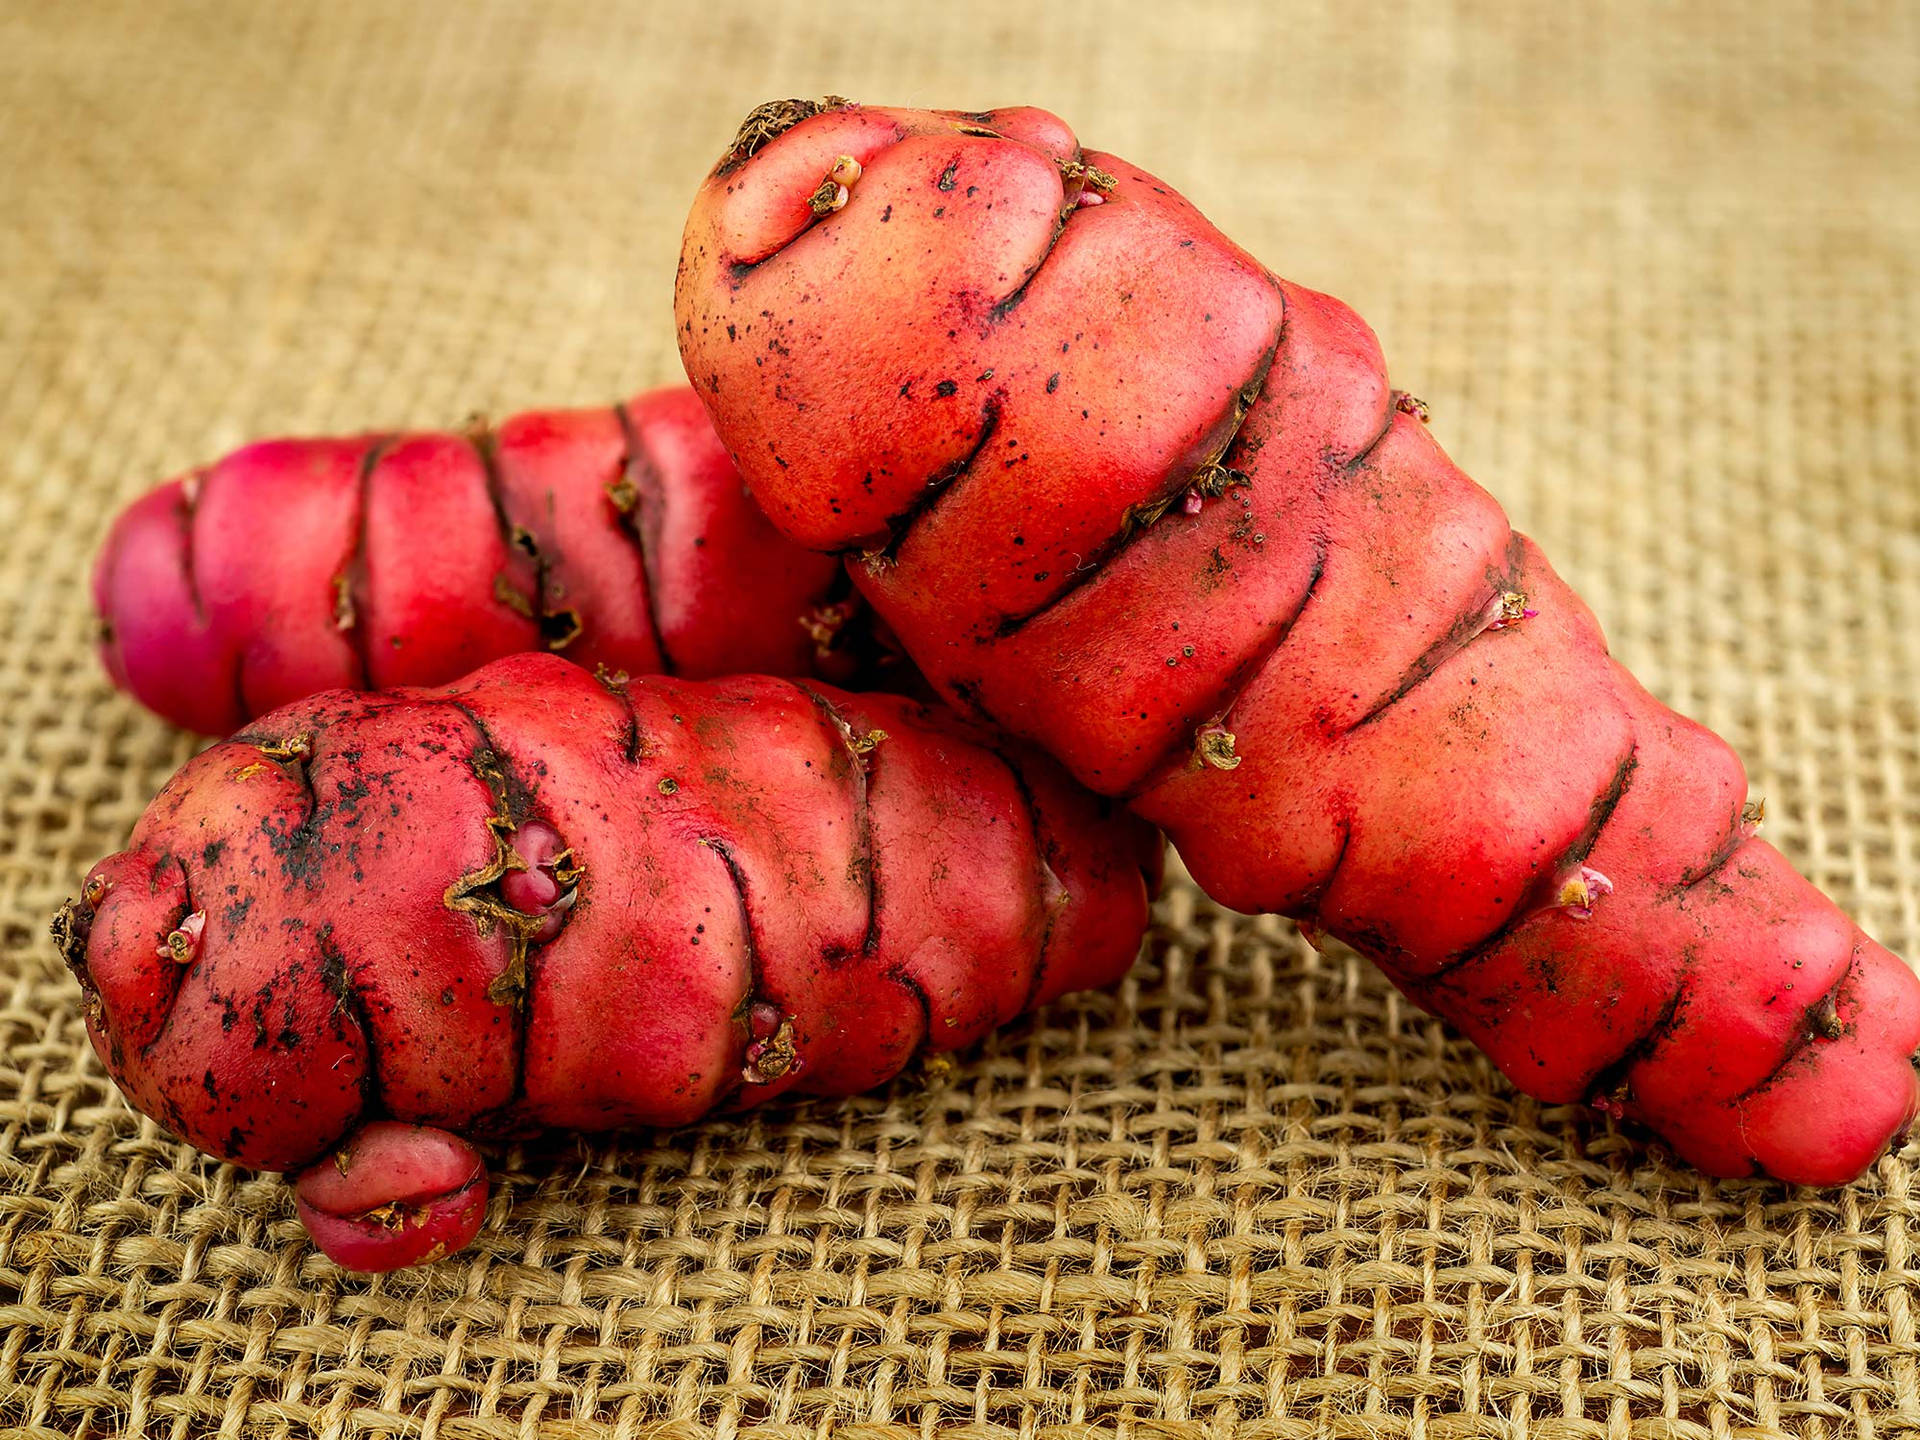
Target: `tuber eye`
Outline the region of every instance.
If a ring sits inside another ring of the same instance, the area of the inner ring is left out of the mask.
[[[1577,872],[1565,879],[1557,888],[1554,904],[1572,918],[1583,920],[1590,918],[1595,904],[1600,897],[1612,894],[1614,889],[1612,881],[1598,870],[1582,864]]]
[[[180,965],[190,964],[197,956],[206,921],[205,911],[194,911],[186,916],[175,929],[170,932],[156,951],[159,958],[171,960]]]
[[[540,924],[527,936],[531,943],[546,943],[558,934],[577,896],[577,885],[581,872],[557,831],[543,822],[529,821],[516,828],[505,841],[522,868],[509,868],[500,876],[498,886],[501,899],[510,909],[524,915],[540,917]]]
[[[796,1041],[793,1018],[771,1003],[759,1002],[752,1007],[749,1017],[750,1040],[745,1053],[742,1077],[746,1083],[756,1085],[769,1084],[790,1074],[797,1074],[804,1066]]]

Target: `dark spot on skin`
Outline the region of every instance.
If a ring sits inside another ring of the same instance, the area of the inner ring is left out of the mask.
[[[953,396],[957,391],[957,383],[950,379],[941,381],[935,388],[936,394],[943,399]]]
[[[1049,394],[1053,393],[1057,390],[1061,377],[1060,372],[1053,372],[1046,383],[1046,390]]]
[[[956,187],[957,160],[949,163],[940,176],[937,184],[939,189],[946,192],[952,191]]]
[[[202,856],[203,864],[209,868],[214,867],[218,862],[226,847],[226,841],[222,840],[210,841],[203,849]]]

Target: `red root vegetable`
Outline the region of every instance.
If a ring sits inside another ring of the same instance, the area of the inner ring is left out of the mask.
[[[700,194],[685,235],[676,313],[687,371],[774,523],[810,546],[851,553],[858,585],[944,695],[1058,755],[1082,781],[1168,829],[1200,884],[1233,908],[1288,913],[1373,957],[1412,999],[1452,1021],[1528,1093],[1645,1120],[1702,1170],[1824,1184],[1851,1180],[1914,1121],[1920,982],[1757,839],[1743,769],[1724,742],[1658,703],[1609,657],[1595,618],[1428,434],[1425,406],[1389,386],[1376,338],[1346,305],[1277,278],[1219,234],[1174,190],[1117,156],[1084,151],[1063,121],[1032,108],[965,114],[788,101],[757,110]]]
[[[447,683],[504,654],[548,648],[588,666],[700,676],[754,672],[852,678],[863,644],[838,566],[780,536],[756,509],[695,398],[684,387],[647,393],[620,407],[518,414],[492,430],[263,441],[153,490],[117,517],[92,577],[104,663],[116,684],[168,720],[202,733],[226,734],[255,715],[321,690]]]
[[[459,1248],[478,1226],[487,1187],[465,1136],[674,1124],[791,1092],[843,1096],[885,1083],[921,1049],[949,1050],[1064,992],[1116,980],[1138,952],[1160,848],[1148,825],[1071,783],[1052,762],[914,700],[755,677],[713,682],[594,676],[553,655],[505,658],[444,690],[322,694],[274,713],[188,762],[147,810],[125,851],[98,864],[54,923],[62,951],[82,983],[95,1049],[134,1106],[203,1150],[250,1167],[298,1172],[300,1213],[323,1250],[354,1269],[388,1269]]]

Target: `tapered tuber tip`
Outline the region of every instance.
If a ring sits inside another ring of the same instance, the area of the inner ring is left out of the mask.
[[[488,1191],[485,1169],[478,1152],[462,1138],[434,1128],[379,1120],[363,1127],[337,1149],[301,1173],[294,1182],[297,1211],[317,1247],[343,1268],[373,1274],[436,1261],[463,1248],[479,1233]]]

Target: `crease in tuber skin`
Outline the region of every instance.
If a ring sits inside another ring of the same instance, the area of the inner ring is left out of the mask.
[[[1114,982],[1136,957],[1160,867],[1160,838],[1123,807],[1090,794],[1032,749],[902,695],[853,695],[817,683],[746,677],[709,681],[590,674],[557,656],[533,653],[504,658],[444,689],[325,693],[281,709],[187,762],[149,806],[123,852],[99,862],[53,925],[60,948],[82,986],[92,1043],[132,1106],[204,1151],[251,1168],[295,1172],[300,1213],[317,1244],[344,1266],[381,1271],[457,1250],[479,1226],[487,1187],[469,1139],[676,1124],[791,1093],[844,1096],[884,1084],[921,1052],[952,1050],[1061,993]]]
[[[520,413],[489,430],[261,441],[150,492],[120,513],[103,546],[92,577],[102,660],[115,684],[164,718],[205,734],[226,734],[256,715],[319,690],[447,683],[504,654],[543,649],[632,674],[806,673],[846,683],[866,677],[887,653],[865,631],[863,609],[832,561],[782,538],[759,513],[691,391],[680,387],[649,392],[617,407]]]
[[[1755,836],[1743,767],[1724,742],[1659,703],[1609,656],[1597,621],[1487,494],[1452,465],[1430,434],[1427,406],[1390,386],[1376,337],[1349,307],[1275,276],[1213,229],[1179,193],[1120,157],[1084,150],[1065,122],[1035,108],[966,113],[879,108],[832,100],[764,106],[701,190],[685,232],[675,315],[687,373],[769,517],[796,540],[846,557],[856,584],[941,694],[1058,756],[1078,778],[1165,828],[1201,886],[1233,909],[1284,913],[1371,956],[1411,999],[1455,1024],[1528,1094],[1645,1121],[1700,1170],[1826,1185],[1849,1181],[1906,1134],[1915,1116],[1920,982]],[[843,155],[859,165],[859,182],[839,208],[815,214],[808,197]]]

